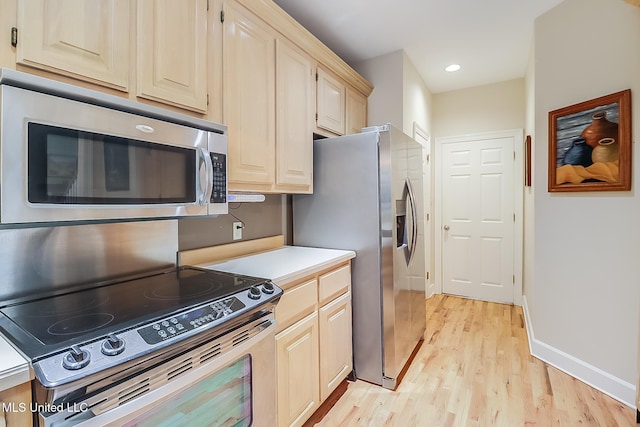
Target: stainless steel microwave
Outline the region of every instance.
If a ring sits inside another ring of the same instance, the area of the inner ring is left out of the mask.
[[[0,78],[0,223],[5,224],[201,216],[227,213],[227,143],[226,128],[206,121],[93,91],[10,70],[3,69]]]

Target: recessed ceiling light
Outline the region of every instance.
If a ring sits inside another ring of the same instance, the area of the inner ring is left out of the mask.
[[[450,72],[454,72],[460,70],[461,66],[458,64],[452,64],[445,67],[445,71]]]

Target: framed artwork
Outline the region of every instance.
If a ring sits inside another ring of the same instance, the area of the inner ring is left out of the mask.
[[[631,119],[631,90],[622,91],[549,112],[549,139],[548,192],[606,191],[625,191],[631,189],[631,152],[632,142]]]

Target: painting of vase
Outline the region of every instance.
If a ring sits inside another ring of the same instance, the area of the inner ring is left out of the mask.
[[[550,112],[549,117],[549,191],[589,191],[630,189],[631,149],[631,101],[630,90],[616,93]]]

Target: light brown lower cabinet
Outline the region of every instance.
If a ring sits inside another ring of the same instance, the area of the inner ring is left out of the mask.
[[[284,293],[276,308],[277,332],[276,337],[277,395],[278,427],[293,427],[302,426],[352,370],[351,295],[350,290],[351,282],[350,263],[343,263],[289,284],[278,284],[284,289]]]
[[[314,312],[276,336],[277,365],[278,381],[278,426],[300,426],[308,419],[319,406],[319,389],[318,314]]]
[[[31,406],[31,383],[28,382],[0,392],[0,426],[13,427],[29,427],[33,425]]]
[[[352,366],[351,293],[347,292],[319,309],[320,366],[320,380],[321,390],[320,397],[322,401],[326,400],[342,381],[352,371]]]

